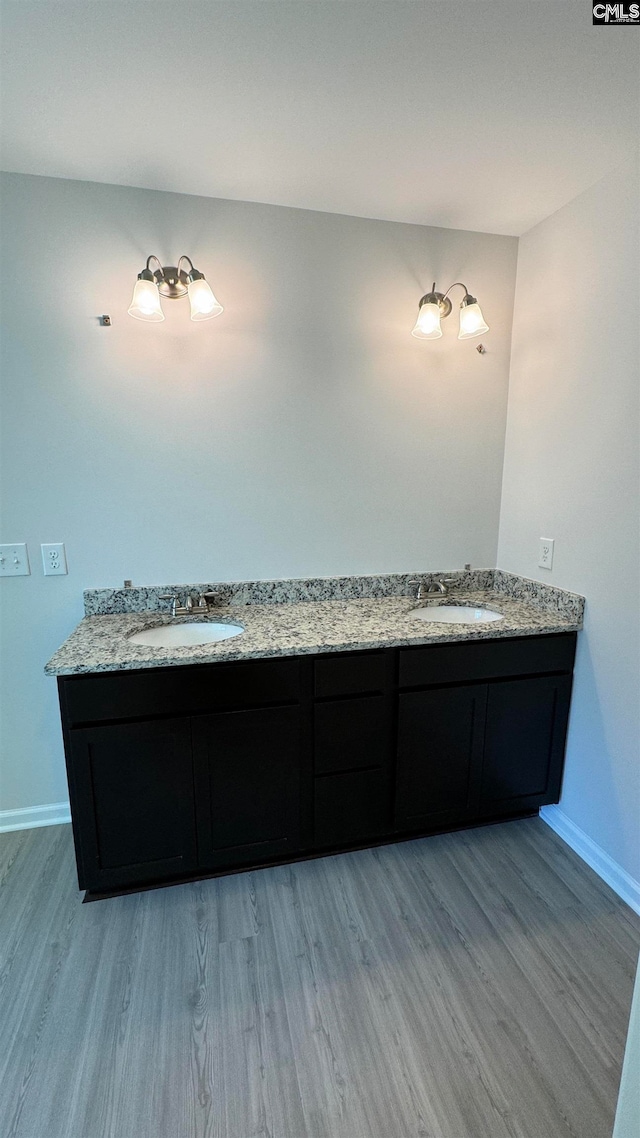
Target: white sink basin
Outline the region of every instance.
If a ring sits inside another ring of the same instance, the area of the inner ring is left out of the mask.
[[[241,624],[200,621],[160,625],[151,627],[132,634],[128,638],[131,643],[154,647],[172,647],[200,645],[222,641],[240,634],[245,631]]]
[[[471,624],[496,621],[503,619],[503,615],[487,609],[462,606],[455,606],[439,605],[412,610],[408,615],[427,622],[462,624]]]

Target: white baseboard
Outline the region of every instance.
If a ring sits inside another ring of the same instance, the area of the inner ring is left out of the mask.
[[[540,817],[599,875],[636,913],[640,914],[640,884],[629,874],[580,828],[573,822],[555,805],[540,808]]]
[[[61,824],[70,823],[70,811],[68,802],[62,802],[39,806],[5,811],[0,811],[0,833],[19,830]]]

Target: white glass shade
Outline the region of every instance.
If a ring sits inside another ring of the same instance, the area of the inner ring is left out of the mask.
[[[440,322],[440,309],[438,303],[425,303],[420,308],[415,326],[412,331],[412,335],[418,338],[433,339],[441,337],[442,333]]]
[[[460,311],[460,326],[458,338],[461,340],[474,337],[489,331],[489,327],[485,322],[480,307],[476,302],[466,305],[462,305]]]
[[[164,314],[162,310],[158,288],[154,281],[139,279],[135,285],[131,304],[128,310],[129,315],[138,319],[150,321],[164,321]]]
[[[208,283],[203,277],[189,282],[188,287],[188,294],[191,307],[191,319],[195,321],[209,319],[218,315],[223,311],[223,307],[216,299]]]

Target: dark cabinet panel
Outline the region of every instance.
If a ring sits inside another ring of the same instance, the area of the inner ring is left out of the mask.
[[[439,688],[399,695],[397,769],[396,826],[397,830],[410,830],[443,824],[451,820],[461,820],[472,813],[477,797],[477,783],[482,753],[487,691],[486,685],[472,685],[452,688]]]
[[[265,863],[407,835],[522,814],[559,799],[576,635],[572,633],[295,658],[269,659],[59,678],[59,686],[80,886],[96,894]]]
[[[316,704],[314,712],[314,728],[315,750],[314,767],[316,775],[380,766],[387,763],[390,749],[387,704],[384,696],[371,696],[357,699],[347,699]]]
[[[318,777],[315,781],[315,844],[317,848],[346,845],[372,838],[382,838],[390,832],[391,811],[389,777],[386,768],[376,770],[356,771]]]
[[[481,808],[483,813],[494,813],[509,810],[533,808],[559,800],[571,687],[571,676],[550,676],[491,684],[489,688],[484,755],[481,785]]]
[[[567,633],[547,636],[535,636],[437,645],[401,649],[399,653],[399,687],[404,688],[448,683],[481,681],[495,677],[529,675],[548,672],[570,672],[573,668],[576,633]]]
[[[363,653],[331,656],[317,659],[315,663],[315,679],[314,684],[315,696],[319,698],[368,692],[383,691],[385,686],[387,659],[384,652]]]
[[[199,666],[187,666],[61,678],[69,726],[91,722],[168,715],[186,715],[296,701],[299,697],[299,660],[291,658]]]
[[[199,860],[202,867],[238,864],[296,853],[300,845],[300,778],[301,772],[300,715],[297,707],[274,708],[224,713],[193,720],[193,731],[198,829]]]
[[[165,720],[89,728],[73,732],[71,745],[75,793],[73,804],[73,823],[82,857],[81,886],[96,890],[173,877],[192,872],[197,865],[190,725],[187,720]]]

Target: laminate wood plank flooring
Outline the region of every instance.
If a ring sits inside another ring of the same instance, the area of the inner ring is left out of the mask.
[[[0,1135],[4,1138],[610,1138],[640,940],[640,919],[538,818],[450,834],[82,905],[76,882],[70,826],[45,828],[0,835]]]

